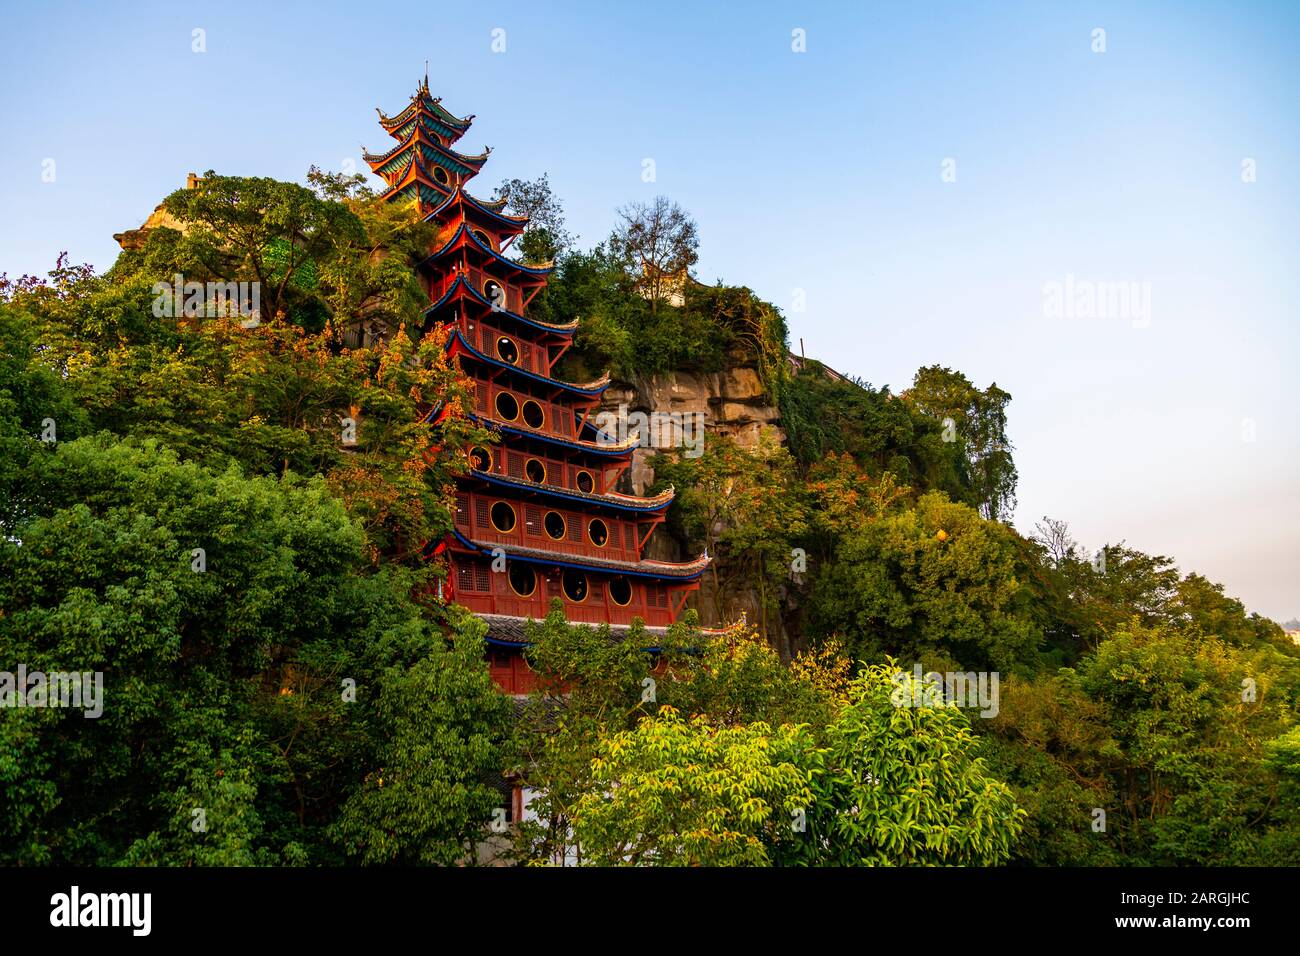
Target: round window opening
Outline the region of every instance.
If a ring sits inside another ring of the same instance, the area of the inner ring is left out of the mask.
[[[607,525],[600,519],[592,519],[589,525],[589,536],[593,544],[599,547],[604,547],[608,540],[609,534]]]
[[[469,457],[471,467],[476,470],[486,472],[491,470],[492,461],[490,453],[484,448],[480,446],[475,446],[470,450]]]
[[[576,482],[578,489],[584,493],[592,493],[594,486],[594,480],[592,475],[588,472],[584,471],[579,471],[576,477]]]
[[[435,166],[433,170],[434,179],[439,183],[443,185],[448,185],[450,181],[450,177],[445,169],[439,166]]]
[[[544,483],[546,478],[546,470],[544,465],[539,459],[531,458],[525,462],[525,474],[528,480],[538,484]]]
[[[518,361],[519,355],[518,349],[514,342],[508,337],[502,336],[497,339],[496,344],[496,351],[499,358],[503,361],[509,364],[514,364]]]
[[[545,416],[541,406],[536,401],[528,400],[524,402],[522,410],[523,420],[529,427],[537,429],[542,427],[545,422]]]
[[[585,601],[588,593],[588,584],[585,575],[580,572],[570,570],[564,572],[562,582],[564,594],[573,602],[578,603]]]
[[[489,280],[484,283],[483,290],[484,295],[496,309],[504,309],[505,305],[505,292],[503,287],[494,280]]]
[[[565,519],[560,513],[553,511],[548,511],[544,518],[544,527],[548,536],[554,540],[559,540],[564,537],[567,529]]]
[[[624,578],[617,578],[609,581],[608,588],[611,599],[617,606],[624,607],[631,603],[632,597],[632,587],[629,581]]]
[[[509,562],[508,577],[511,588],[519,597],[530,597],[536,589],[537,583],[535,570],[529,565],[521,562]]]
[[[481,243],[490,247],[492,244],[488,236],[482,230],[473,230],[472,235]]]
[[[519,412],[518,401],[510,394],[505,392],[501,392],[497,394],[495,401],[495,407],[498,414],[503,420],[509,421],[513,421],[517,419]]]
[[[504,502],[496,502],[490,510],[490,519],[493,526],[498,532],[507,533],[514,529],[516,522],[516,516],[510,505]]]

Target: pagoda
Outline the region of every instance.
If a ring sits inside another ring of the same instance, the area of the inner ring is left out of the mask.
[[[568,621],[610,625],[612,634],[623,636],[636,617],[645,623],[650,644],[677,618],[708,565],[708,555],[681,564],[646,558],[648,538],[665,519],[674,491],[643,498],[617,490],[637,446],[637,437],[619,439],[599,431],[589,419],[609,384],[609,376],[576,385],[554,377],[555,365],[571,346],[578,323],[554,324],[528,317],[528,306],[545,286],[554,264],[527,264],[504,254],[529,221],[505,212],[505,201],[476,199],[464,187],[481,169],[491,150],[470,156],[453,148],[474,119],[452,115],[430,94],[427,75],[408,105],[393,117],[379,110],[380,124],[398,143],[386,153],[363,155],[372,170],[388,182],[383,199],[415,203],[424,220],[438,226],[437,238],[419,268],[430,303],[421,316],[420,333],[445,335],[449,354],[474,385],[474,419],[501,435],[499,444],[471,448],[468,472],[458,478],[453,532],[436,549],[448,556],[450,567],[444,595],[487,621],[491,675],[504,692],[522,695],[535,685],[523,655],[526,621],[546,617],[552,600],[560,598]]]

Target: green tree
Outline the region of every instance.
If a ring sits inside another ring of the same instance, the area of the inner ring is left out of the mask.
[[[850,702],[827,729],[827,746],[815,752],[811,772],[813,800],[806,816],[806,829],[786,862],[819,865],[994,865],[1007,861],[1021,828],[1024,812],[1017,807],[1009,787],[992,776],[978,752],[979,742],[964,714],[954,706],[898,706],[898,701],[912,699],[913,679],[890,662],[867,666],[850,689]]]
[[[922,494],[914,508],[897,508],[881,517],[865,520],[842,536],[833,563],[816,578],[812,594],[812,621],[819,634],[841,634],[856,659],[877,660],[886,653],[939,664],[959,661],[970,668],[1005,669],[1035,660],[1041,635],[1030,614],[1030,594],[1015,533],[1005,526],[982,519],[972,508],[951,502],[938,493]]]
[[[801,752],[810,744],[800,729],[788,726],[774,729],[763,723],[726,727],[713,726],[704,716],[685,721],[673,707],[664,706],[658,715],[641,720],[634,729],[602,738],[592,762],[592,786],[573,807],[573,830],[585,862],[593,865],[722,866],[767,865],[771,847],[792,840],[792,817],[812,801],[807,772],[800,767]]]

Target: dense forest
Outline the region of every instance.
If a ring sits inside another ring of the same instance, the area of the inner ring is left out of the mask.
[[[474,862],[485,840],[514,862],[664,865],[1300,865],[1300,648],[1209,579],[1117,542],[1086,551],[1059,518],[1045,518],[1028,538],[1009,525],[1018,481],[1007,426],[1011,394],[936,364],[899,393],[788,360],[788,330],[780,311],[742,286],[686,284],[679,303],[645,282],[690,271],[698,241],[690,216],[666,201],[623,209],[607,240],[580,250],[546,181],[504,183],[498,194],[532,222],[518,254],[558,266],[533,312],[551,321],[583,320],[565,373],[633,376],[744,363],[759,370],[783,433],[750,447],[711,434],[700,457],[658,455],[654,480],[677,488],[669,529],[683,544],[710,548],[717,585],[757,589],[761,619],[706,631],[690,611],[652,656],[643,640],[567,623],[559,611],[532,626],[530,656],[541,690],[517,705],[494,689],[484,662],[484,624],[436,597],[445,566],[423,546],[451,528],[452,484],[471,446],[493,438],[470,417],[465,383],[419,315],[427,303],[414,268],[433,238],[412,210],[380,202],[355,178],[311,172],[306,185],[210,174],[163,204],[184,230],[158,226],[103,274],[61,259],[48,276],[0,280],[0,669],[104,673],[103,716],[50,707],[0,707],[0,862],[11,865],[311,865]],[[159,307],[158,283],[185,280],[258,283],[260,319]],[[912,671],[998,675],[996,707],[900,706],[927,693]],[[534,787],[536,819],[500,832],[503,780]],[[346,337],[360,322],[387,333],[361,346]],[[647,222],[664,230],[647,254]]]

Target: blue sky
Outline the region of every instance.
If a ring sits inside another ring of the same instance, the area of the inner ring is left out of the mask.
[[[1008,390],[1021,483],[1016,525],[1027,532],[1043,514],[1065,519],[1088,548],[1122,540],[1220,580],[1251,608],[1280,619],[1300,615],[1297,279],[1300,209],[1300,5],[1257,3],[690,4],[53,4],[4,7],[0,110],[5,119],[0,167],[0,272],[46,272],[60,250],[105,269],[117,254],[111,234],[134,226],[192,170],[302,180],[308,166],[360,165],[360,147],[386,148],[373,108],[401,109],[429,61],[431,86],[453,112],[479,116],[462,146],[495,148],[477,189],[484,196],[503,178],[548,173],[584,245],[606,236],[618,205],[664,193],[684,205],[701,225],[700,278],[746,284],[787,311],[794,342],[839,370],[902,389],[919,366],[941,363]],[[1047,312],[1044,288],[1119,281],[1149,291],[1150,311],[1140,316],[1060,318]],[[806,53],[792,52],[792,30],[806,31]],[[207,52],[192,52],[194,29],[203,29]],[[654,159],[656,182],[642,182],[644,159]],[[505,30],[505,52],[492,52],[493,30]],[[44,160],[54,159],[55,182],[42,182]],[[1105,30],[1105,53],[1093,52],[1095,29]],[[1243,160],[1254,161],[1254,182],[1243,182]]]

